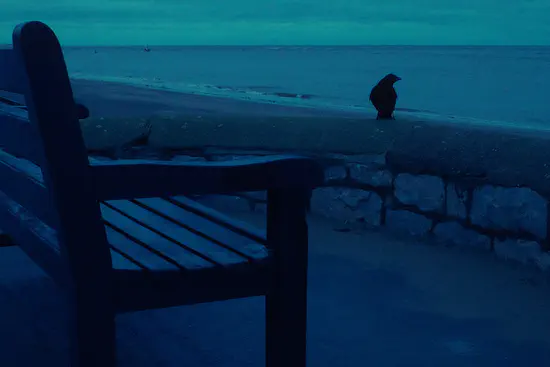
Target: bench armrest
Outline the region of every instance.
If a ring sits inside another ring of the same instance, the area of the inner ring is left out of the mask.
[[[230,161],[212,162],[183,162],[136,160],[101,161],[91,160],[92,177],[94,177],[98,200],[125,199],[166,196],[202,194],[220,194],[244,191],[257,191],[273,189],[284,189],[297,188],[308,189],[316,187],[322,184],[324,179],[323,168],[313,159],[304,157],[285,155],[279,155]]]

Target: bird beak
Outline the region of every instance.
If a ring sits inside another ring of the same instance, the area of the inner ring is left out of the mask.
[[[399,81],[403,79],[399,77],[398,77],[396,78],[398,82]]]

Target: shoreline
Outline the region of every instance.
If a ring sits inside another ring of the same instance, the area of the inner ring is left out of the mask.
[[[167,96],[172,95],[185,96],[186,100],[196,96],[195,102],[208,98],[214,98],[218,102],[235,101],[236,105],[245,102],[246,107],[253,109],[252,105],[261,105],[266,109],[262,112],[270,115],[275,111],[280,110],[280,113],[291,115],[301,115],[310,112],[316,115],[339,115],[375,118],[376,112],[365,95],[365,105],[361,106],[355,105],[341,105],[326,103],[314,103],[310,104],[306,102],[309,98],[301,98],[299,94],[279,92],[272,95],[265,95],[261,97],[275,98],[284,94],[293,95],[293,97],[276,100],[265,98],[240,97],[236,94],[205,92],[196,91],[191,89],[187,90],[134,82],[124,78],[108,78],[104,80],[84,77],[71,77],[72,83],[76,88],[76,93],[84,93],[92,86],[106,86],[117,94],[117,88],[119,93],[130,92],[129,94],[134,96],[143,95],[153,99],[161,95]],[[522,129],[550,131],[550,126],[546,123],[523,122],[519,123],[510,121],[484,119],[472,117],[447,114],[439,114],[435,112],[396,107],[396,115],[408,119],[419,119],[451,123],[463,123],[482,126],[508,127]]]

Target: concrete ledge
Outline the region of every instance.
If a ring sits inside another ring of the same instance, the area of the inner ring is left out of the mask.
[[[447,117],[437,122],[427,119],[405,117],[396,121],[377,121],[367,117],[360,118],[346,116],[269,116],[265,117],[238,115],[202,116],[181,114],[172,116],[154,116],[140,119],[112,118],[93,119],[83,122],[83,130],[86,141],[91,150],[113,149],[146,132],[150,126],[149,146],[159,150],[188,150],[212,147],[238,149],[317,153],[324,156],[328,152],[350,156],[383,155],[388,169],[416,175],[425,174],[448,178],[470,187],[484,183],[508,187],[523,186],[529,187],[544,195],[550,194],[550,132],[516,127],[481,126],[467,121],[462,125]]]

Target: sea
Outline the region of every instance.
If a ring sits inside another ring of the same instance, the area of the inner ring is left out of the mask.
[[[70,76],[76,79],[101,80],[183,92],[282,104],[350,110],[372,110],[368,97],[372,87],[387,73],[393,73],[403,78],[395,86],[399,96],[396,117],[400,111],[432,113],[449,116],[467,117],[491,121],[501,121],[521,125],[550,127],[550,46],[352,46],[287,46],[283,47],[267,46],[147,46],[126,47],[65,47],[64,51]]]

